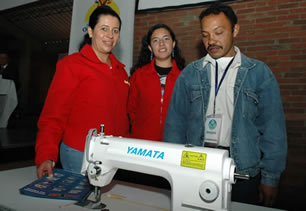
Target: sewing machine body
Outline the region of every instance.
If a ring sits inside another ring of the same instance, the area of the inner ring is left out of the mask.
[[[219,149],[189,146],[160,142],[109,136],[105,136],[97,133],[95,129],[91,129],[87,137],[82,172],[87,171],[90,183],[95,186],[102,187],[108,185],[112,180],[118,168],[133,171],[164,177],[171,184],[171,210],[175,211],[186,210],[230,210],[231,186],[234,182],[234,175],[235,167],[232,159],[228,157],[228,151]]]

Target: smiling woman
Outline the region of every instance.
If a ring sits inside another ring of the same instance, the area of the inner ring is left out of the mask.
[[[80,173],[86,136],[90,128],[99,128],[100,124],[105,124],[105,134],[117,136],[127,136],[129,127],[126,106],[129,86],[127,73],[124,69],[124,65],[118,61],[112,52],[118,41],[121,27],[121,20],[118,14],[109,7],[97,7],[90,16],[88,32],[87,42],[79,52],[65,57],[58,62],[56,71],[46,99],[45,104],[38,123],[38,131],[36,141],[36,155],[35,160],[37,167],[37,174],[39,178],[46,174],[51,175],[53,166],[58,161],[58,150],[60,154],[61,163],[64,169],[71,172]],[[57,148],[61,142],[60,150]]]
[[[140,54],[137,62],[131,71],[132,76],[130,81],[131,85],[129,93],[128,110],[131,126],[131,137],[135,138],[152,140],[157,141],[162,141],[164,124],[172,92],[176,79],[185,65],[185,61],[180,52],[174,32],[165,24],[157,24],[152,27],[144,38]]]

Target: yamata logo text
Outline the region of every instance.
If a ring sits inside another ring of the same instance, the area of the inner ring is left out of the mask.
[[[157,159],[164,159],[164,152],[162,152],[155,150],[144,149],[142,148],[132,147],[128,146],[128,150],[127,153],[133,155],[131,154],[139,156],[154,158]]]

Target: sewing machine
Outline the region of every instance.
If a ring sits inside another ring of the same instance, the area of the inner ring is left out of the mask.
[[[103,187],[109,184],[112,180],[118,168],[133,171],[164,177],[168,181],[171,186],[171,211],[190,210],[216,210],[221,211],[230,210],[231,194],[231,186],[235,181],[235,166],[233,160],[228,155],[228,151],[226,150],[168,143],[126,138],[109,136],[104,135],[102,126],[100,135],[95,128],[90,130],[86,140],[82,170],[83,175],[87,171],[89,180],[92,185],[96,187]]]

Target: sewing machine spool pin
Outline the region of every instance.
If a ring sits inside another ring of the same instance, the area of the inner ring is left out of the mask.
[[[104,136],[104,126],[105,128],[104,124],[101,124],[100,127],[100,132],[101,136]]]

